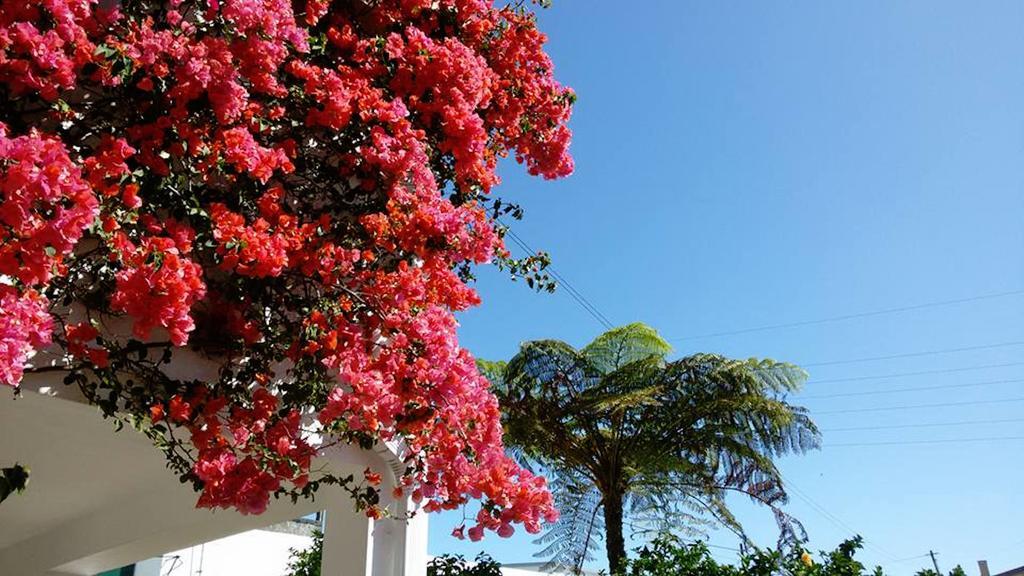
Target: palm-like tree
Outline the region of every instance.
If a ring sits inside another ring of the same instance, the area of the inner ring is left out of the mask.
[[[722,524],[743,537],[742,528],[725,503],[727,494],[739,492],[772,509],[784,540],[805,538],[801,525],[780,508],[788,499],[773,458],[788,453],[801,453],[819,446],[821,436],[803,408],[789,404],[785,398],[802,384],[807,374],[793,365],[767,360],[736,360],[713,354],[697,354],[671,361],[666,358],[672,347],[651,328],[638,323],[610,330],[579,351],[555,339],[527,342],[510,362],[480,362],[500,399],[505,416],[506,441],[526,461],[541,467],[550,480],[563,518],[538,540],[547,546],[539,555],[550,556],[553,564],[579,569],[604,535],[611,574],[617,573],[625,558],[624,528],[636,533],[680,529],[698,533],[709,524]]]

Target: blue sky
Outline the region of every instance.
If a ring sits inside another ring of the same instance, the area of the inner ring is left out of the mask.
[[[1024,365],[977,367],[1024,362],[1024,340],[1024,293],[801,327],[694,339],[684,337],[1022,290],[1024,283],[1024,5],[1018,2],[870,1],[725,2],[558,0],[540,16],[560,78],[580,94],[573,124],[577,174],[559,183],[529,179],[517,166],[506,166],[499,194],[522,203],[528,215],[515,229],[525,241],[552,254],[555,268],[616,324],[643,320],[672,340],[679,355],[705,350],[740,357],[765,356],[806,365],[811,375],[803,402],[826,432],[822,451],[781,462],[782,472],[810,502],[795,496],[788,509],[806,523],[814,549],[831,548],[854,530],[870,541],[861,558],[899,576],[930,564],[927,558],[908,559],[935,550],[944,571],[959,563],[976,575],[976,560],[986,558],[995,572],[1024,564],[1022,441],[842,446],[852,444],[1024,436],[1024,421],[948,426],[963,421],[1020,420],[1024,401],[1024,375]],[[523,340],[557,338],[582,346],[602,330],[566,293],[539,295],[489,269],[481,269],[478,286],[485,304],[462,316],[461,342],[482,358],[509,358]],[[458,517],[432,517],[431,553],[489,551],[504,562],[528,561],[537,549],[524,534],[470,545],[447,536]],[[768,545],[776,537],[769,513],[737,501],[737,510],[756,540]],[[870,361],[844,361],[996,344],[989,348]],[[939,386],[936,390],[824,398],[818,396]],[[984,401],[989,403],[863,412],[840,411]],[[716,545],[735,547],[736,540],[723,530],[709,535]],[[947,371],[916,376],[834,381],[921,371]],[[932,427],[839,431],[834,429],[940,424]]]

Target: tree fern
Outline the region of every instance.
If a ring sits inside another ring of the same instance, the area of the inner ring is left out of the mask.
[[[593,560],[604,536],[604,522],[601,513],[601,494],[585,476],[569,471],[553,476],[552,490],[556,505],[562,513],[561,519],[533,542],[544,547],[533,556],[548,559],[544,570],[580,572],[585,562]]]
[[[553,491],[564,517],[537,541],[545,546],[540,554],[561,567],[578,567],[593,556],[598,538],[604,537],[612,573],[624,560],[623,532],[627,526],[638,535],[674,527],[698,533],[711,524],[725,525],[744,538],[742,528],[725,503],[728,495],[737,492],[770,509],[780,528],[780,541],[796,542],[805,536],[799,523],[783,511],[788,497],[774,461],[779,455],[804,452],[820,445],[820,434],[804,409],[786,400],[803,384],[807,373],[793,364],[761,359],[736,360],[715,354],[696,354],[668,361],[669,345],[652,328],[637,323],[610,330],[580,350],[557,340],[528,341],[507,364],[482,362],[481,370],[491,378],[504,410],[507,442],[521,458],[537,463],[552,474]]]

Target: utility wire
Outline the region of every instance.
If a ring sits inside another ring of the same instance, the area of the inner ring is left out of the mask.
[[[799,395],[799,400],[868,396],[924,391],[978,387],[1003,384],[1024,382],[1024,379],[1007,379],[970,383],[965,383],[942,385],[900,388],[881,390],[811,395]]]
[[[935,307],[947,306],[1020,295],[1024,293],[1024,289],[1004,292],[979,295],[963,298],[931,302],[913,305],[890,308],[858,313],[840,315],[811,320],[775,324],[695,335],[673,338],[668,341],[677,341],[703,339],[767,331],[846,321],[855,319],[899,313]]]
[[[961,443],[991,442],[1000,441],[1017,441],[1024,440],[1024,436],[1007,436],[1005,437],[962,438],[956,439],[922,440],[900,441],[864,442],[848,443],[826,444],[822,448],[841,447],[859,447],[913,445],[942,444]]]
[[[1024,362],[1007,362],[1009,363],[990,364],[942,369],[874,375],[812,380],[808,384],[816,384],[857,381],[890,379],[914,376],[945,374],[981,370],[995,368],[1023,366]]]
[[[1020,545],[1024,544],[1024,540],[1020,540],[1015,542],[1014,542],[1007,546],[997,549],[993,552],[999,553],[1015,548]]]
[[[983,350],[1016,346],[1024,345],[1024,341],[1011,341],[999,343],[971,346],[904,353],[889,355],[836,360],[821,362],[799,364],[803,367],[814,367],[849,364],[859,363],[925,356],[946,354],[970,351]]]
[[[890,561],[888,564],[900,563],[930,557],[930,554],[923,554],[904,558]]]
[[[996,419],[959,421],[930,423],[918,423],[891,425],[846,427],[823,429],[819,431],[826,433],[862,431],[892,430],[901,429],[928,428],[935,428],[976,425],[987,425],[1009,423],[1017,423],[1024,422],[1024,418],[1012,418],[1010,419]]]
[[[730,335],[854,319],[909,311],[926,308],[952,305],[1024,294],[1024,290],[1010,291],[880,310],[869,312],[850,314],[814,320],[766,326],[671,339],[667,341],[676,341]],[[805,367],[812,367],[858,363],[963,352],[1024,345],[1024,341],[1012,341],[1000,343],[871,357],[801,364]],[[566,278],[550,266],[546,269],[566,290],[573,299],[589,314],[607,329],[614,329],[614,324]],[[994,365],[912,373],[905,373],[900,375],[918,375],[962,371],[993,367],[1024,365],[1024,361]],[[505,226],[506,234],[523,250],[530,255],[539,253],[509,227]],[[845,379],[816,380],[817,383],[845,381],[859,379],[878,379],[901,376],[873,376]]]
[[[614,328],[613,323],[594,305],[563,276],[556,271],[553,267],[549,266],[546,269],[561,285],[565,287],[567,292],[583,309],[608,330]],[[539,254],[534,250],[520,237],[510,228],[505,226],[506,234],[523,250],[530,255]]]
[[[593,304],[563,276],[557,272],[554,268],[549,266],[547,270],[585,310],[607,329],[611,329],[614,327],[611,321]],[[532,254],[538,253],[533,250],[520,238],[513,232],[509,229],[509,233],[515,243],[519,245],[522,249]]]
[[[927,404],[907,405],[884,407],[880,407],[849,409],[822,411],[814,411],[815,415],[857,413],[904,410],[962,406],[975,405],[998,404],[1016,402],[1024,402],[1024,398],[1008,398],[1010,399],[989,400],[958,402]]]
[[[705,546],[712,548],[724,550],[739,553],[740,551],[739,549],[725,546],[717,545],[710,544],[705,542]]]
[[[741,552],[741,550],[737,548],[719,545],[712,544],[706,541],[700,540],[697,540],[686,543],[692,545],[702,544],[707,547],[713,549],[717,549],[729,551],[737,553]]]
[[[780,470],[779,476],[788,488],[801,499],[831,523],[850,536],[857,536],[859,533],[815,501],[808,495],[801,490],[793,482],[783,475]],[[871,541],[864,539],[863,541],[865,546],[872,549],[878,553],[891,559],[896,556],[872,543]]]

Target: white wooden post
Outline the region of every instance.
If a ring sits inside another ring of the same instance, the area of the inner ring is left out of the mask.
[[[342,501],[333,503],[332,507],[326,510],[321,571],[322,576],[374,576],[373,567],[373,528],[371,520],[353,511],[349,500],[338,499]]]
[[[324,543],[321,570],[322,576],[425,576],[427,559],[427,516],[421,511],[409,520],[386,518],[375,522],[361,516],[348,507],[349,502],[340,499],[335,508],[327,509],[324,536]],[[410,504],[405,503],[396,510],[398,516],[404,515]]]

